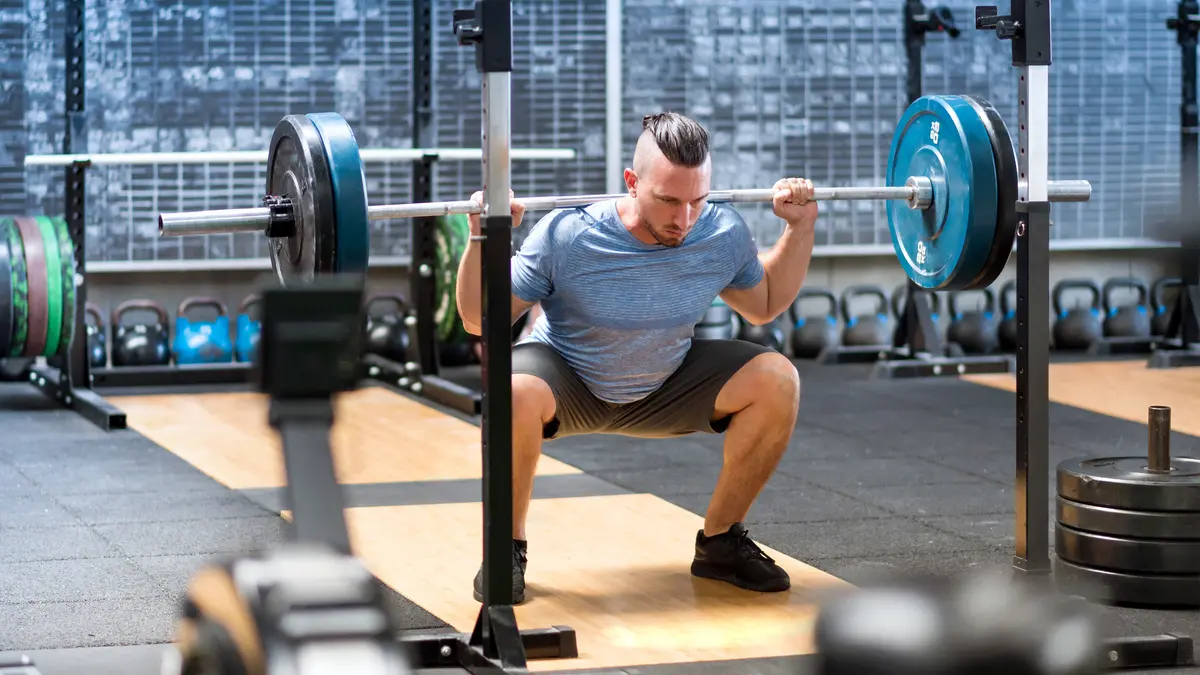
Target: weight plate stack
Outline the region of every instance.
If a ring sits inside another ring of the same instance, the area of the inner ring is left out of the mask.
[[[1071,594],[1113,604],[1155,607],[1200,607],[1200,460],[1184,457],[1171,457],[1163,450],[1156,464],[1153,449],[1150,457],[1120,457],[1066,460],[1057,467],[1056,534],[1056,576],[1061,589]]]
[[[470,224],[468,216],[456,214],[437,218],[435,233],[435,253],[437,268],[435,280],[434,316],[438,341],[443,344],[465,343],[468,337],[458,312],[455,298],[458,267],[468,245],[470,234]]]

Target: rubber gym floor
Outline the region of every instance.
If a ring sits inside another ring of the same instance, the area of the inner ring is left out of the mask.
[[[1010,563],[1014,548],[1014,404],[1012,375],[913,381],[871,381],[868,366],[799,364],[804,388],[797,428],[788,453],[747,520],[752,535],[793,574],[790,593],[763,596],[688,576],[693,540],[719,469],[722,437],[704,435],[657,441],[590,435],[546,444],[530,518],[529,602],[516,610],[524,628],[570,625],[578,632],[580,659],[531,663],[531,670],[645,673],[804,673],[810,665],[813,600],[822,591],[888,574],[950,575]],[[258,394],[248,391],[101,392],[127,412],[130,430],[103,433],[77,414],[58,409],[25,384],[0,386],[0,649],[30,653],[46,675],[77,673],[155,674],[189,576],[204,562],[281,542],[281,457]],[[469,631],[478,610],[470,589],[480,550],[479,430],[476,422],[383,388],[368,388],[342,397],[333,438],[339,475],[346,486],[353,543],[372,571],[395,591],[389,601],[402,629]],[[1138,360],[1052,365],[1051,468],[1067,457],[1145,453],[1147,405],[1173,406],[1173,455],[1200,451],[1200,370],[1150,371]],[[1200,634],[1200,613],[1102,608],[1107,635]]]

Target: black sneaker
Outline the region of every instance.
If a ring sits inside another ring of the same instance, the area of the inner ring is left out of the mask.
[[[525,582],[524,577],[527,564],[527,542],[519,540],[513,540],[513,561],[512,592],[514,605],[524,602],[525,596]],[[473,594],[476,601],[483,602],[483,569],[482,564],[474,580],[474,589]]]
[[[735,523],[728,532],[706,538],[702,530],[697,533],[695,557],[690,570],[694,576],[726,582],[743,589],[760,592],[780,592],[790,589],[790,579],[786,571],[780,567],[751,540],[743,524]]]

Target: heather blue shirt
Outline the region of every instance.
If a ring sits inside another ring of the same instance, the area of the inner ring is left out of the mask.
[[[540,302],[544,312],[525,341],[542,342],[557,350],[597,398],[614,403],[634,402],[654,392],[680,365],[691,345],[694,328],[717,295],[727,288],[744,289],[757,285],[765,274],[752,233],[738,211],[726,204],[708,204],[682,245],[673,248],[639,241],[621,224],[614,199],[582,207],[555,210],[537,222],[512,260],[512,292],[526,302]]]

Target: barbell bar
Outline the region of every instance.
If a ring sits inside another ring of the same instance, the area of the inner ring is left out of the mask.
[[[271,223],[272,209],[268,207],[247,208],[159,214],[159,232],[161,236],[181,236],[266,231]],[[932,185],[927,177],[910,177],[905,186],[887,187],[814,187],[813,200],[819,201],[870,200],[904,200],[913,209],[927,209],[931,201]],[[469,200],[368,206],[368,220],[380,220],[478,214],[483,208]],[[527,210],[535,212],[582,206],[626,196],[620,193],[610,194],[548,196],[517,198]],[[1048,182],[1049,200],[1053,202],[1087,202],[1091,197],[1091,184],[1083,179]],[[713,203],[743,203],[772,202],[775,191],[771,189],[740,189],[711,192],[706,200]]]

